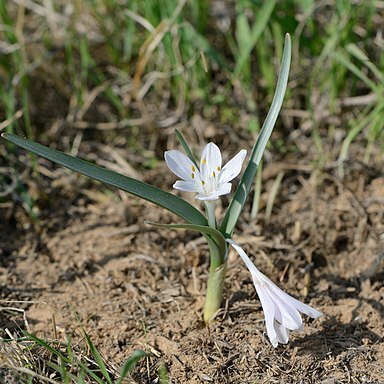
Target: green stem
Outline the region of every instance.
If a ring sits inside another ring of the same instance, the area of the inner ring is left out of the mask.
[[[208,225],[213,228],[216,228],[215,211],[216,201],[214,200],[212,201],[205,201],[206,210],[207,214]]]
[[[221,307],[222,295],[224,280],[226,271],[227,259],[227,250],[223,255],[223,253],[213,240],[213,239],[207,236],[208,241],[210,250],[210,261],[211,261],[209,277],[208,279],[206,296],[204,310],[204,320],[206,324],[212,322],[217,312]]]
[[[214,319],[215,315],[221,306],[222,296],[223,287],[227,263],[225,262],[219,267],[214,270],[210,269],[210,274],[208,280],[206,296],[204,310],[204,322],[207,324],[211,323]]]

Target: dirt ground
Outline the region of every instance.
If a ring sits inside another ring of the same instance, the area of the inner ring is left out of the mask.
[[[1,328],[15,331],[19,326],[44,337],[65,340],[67,334],[81,335],[72,310],[77,312],[84,327],[111,367],[117,367],[137,348],[150,352],[149,360],[140,362],[131,378],[136,383],[151,383],[159,364],[166,364],[172,383],[384,383],[384,177],[379,167],[368,167],[352,161],[346,165],[344,178],[337,177],[337,167],[331,164],[320,171],[313,170],[308,161],[285,160],[266,164],[263,171],[263,192],[258,220],[249,220],[249,203],[233,237],[242,245],[259,268],[283,289],[324,313],[324,317],[314,320],[306,318],[304,333],[293,333],[289,344],[274,349],[266,337],[263,313],[249,274],[237,255],[231,252],[223,299],[223,308],[216,321],[208,330],[202,323],[202,313],[209,261],[207,245],[197,233],[149,228],[145,220],[170,223],[178,219],[151,204],[118,193],[110,194],[81,176],[49,166],[60,173],[41,212],[40,220],[34,224],[27,220],[21,208],[3,209],[0,216],[0,279],[2,300],[25,301],[11,305],[25,310],[25,321],[22,313],[0,310]],[[174,179],[162,161],[158,166],[144,173],[143,180],[170,190]],[[281,171],[285,172],[269,223],[264,218],[265,201],[275,177]]]

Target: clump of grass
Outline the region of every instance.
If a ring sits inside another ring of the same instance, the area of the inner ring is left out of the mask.
[[[6,373],[8,380],[13,380],[18,383],[34,383],[71,384],[95,383],[102,384],[113,384],[134,383],[131,374],[139,360],[149,357],[144,350],[135,350],[126,360],[120,370],[108,366],[108,363],[104,360],[86,332],[82,330],[85,343],[84,348],[79,343],[74,344],[70,335],[64,343],[56,340],[45,340],[23,330],[21,337],[15,337],[7,330],[8,338],[0,338],[1,367]]]
[[[25,132],[30,135],[32,134],[31,127],[29,102],[28,93],[28,74],[30,67],[28,64],[21,48],[23,38],[18,27],[20,20],[23,16],[19,14],[17,18],[13,19],[10,14],[5,2],[0,2],[0,20],[2,33],[0,32],[2,43],[0,59],[0,75],[2,79],[0,82],[0,111],[3,110],[5,118],[10,122],[5,127],[8,132],[13,132],[14,125],[20,115],[22,110]]]
[[[310,127],[320,160],[324,160],[324,140],[332,141],[335,129],[343,130],[343,143],[338,155],[340,164],[348,157],[349,144],[361,136],[368,142],[364,160],[368,163],[375,140],[382,138],[383,127],[379,118],[382,108],[382,88],[383,56],[378,33],[378,5],[374,2],[357,2],[352,6],[350,2],[338,1],[325,3],[291,0],[284,2],[271,1],[263,3],[246,0],[237,1],[233,8],[225,4],[218,10],[207,0],[188,2],[184,0],[158,1],[101,2],[97,1],[79,2],[72,0],[62,5],[49,1],[40,4],[15,2],[11,0],[0,5],[0,36],[4,42],[0,59],[0,74],[5,81],[0,82],[0,111],[9,122],[8,131],[23,131],[28,137],[38,139],[47,135],[56,120],[64,131],[92,129],[97,133],[114,131],[118,137],[120,129],[130,133],[128,145],[135,147],[142,132],[157,135],[156,128],[166,128],[194,113],[205,113],[220,100],[220,111],[226,111],[222,124],[243,125],[235,116],[248,116],[243,127],[257,131],[273,92],[276,68],[271,65],[271,57],[281,57],[284,32],[293,34],[294,53],[292,90],[288,89],[287,101],[296,125]],[[345,116],[335,125],[335,117],[341,110]],[[23,112],[22,119],[12,121],[19,110]],[[226,81],[224,90],[215,83]],[[244,98],[237,101],[234,92]]]

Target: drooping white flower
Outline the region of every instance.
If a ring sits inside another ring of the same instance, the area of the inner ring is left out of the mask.
[[[175,189],[188,192],[194,192],[199,194],[195,197],[200,200],[207,201],[217,200],[222,195],[229,194],[231,190],[231,181],[240,173],[244,159],[246,155],[247,151],[243,149],[222,168],[222,157],[219,148],[213,143],[208,143],[204,148],[202,152],[199,170],[188,157],[179,151],[175,150],[165,151],[165,161],[170,170],[177,176],[183,180],[177,180],[173,187]]]
[[[267,331],[268,336],[275,349],[279,343],[286,344],[289,338],[289,332],[293,330],[301,331],[303,328],[303,324],[300,312],[305,314],[315,319],[323,314],[322,313],[292,297],[283,291],[267,277],[259,271],[246,254],[242,248],[229,238],[225,240],[235,249],[242,259],[251,273],[254,284],[264,312]]]

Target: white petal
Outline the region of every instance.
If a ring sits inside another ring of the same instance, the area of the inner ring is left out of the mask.
[[[294,298],[283,291],[267,277],[261,273],[251,261],[242,248],[235,243],[232,239],[225,239],[238,253],[250,271],[257,292],[265,315],[266,324],[268,336],[274,348],[280,343],[287,343],[289,336],[289,330],[302,330],[303,326],[302,320],[299,311],[315,318],[322,315],[320,312]]]
[[[279,296],[281,300],[290,306],[295,308],[297,310],[313,318],[316,318],[322,316],[322,313],[318,311],[310,306],[296,299],[282,290],[270,280],[266,277],[270,282],[270,288],[274,293],[275,294]]]
[[[164,155],[166,163],[168,167],[172,172],[183,180],[192,181],[192,177],[193,169],[196,168],[191,160],[185,155],[179,151],[175,150],[169,150],[171,151],[166,151]]]
[[[206,181],[209,176],[214,172],[218,174],[220,172],[222,164],[222,158],[220,150],[215,143],[208,143],[204,148],[202,152],[200,165],[200,169],[202,177],[202,179]]]
[[[260,300],[264,314],[268,337],[275,348],[278,346],[279,338],[275,326],[275,305],[267,293],[263,285],[255,284],[256,290]]]
[[[288,294],[282,290],[266,276],[259,271],[246,254],[243,249],[231,240],[227,239],[227,242],[231,244],[239,254],[250,271],[254,280],[254,283],[258,282],[263,284],[267,284],[269,289],[272,293],[272,296],[280,298],[279,303],[285,303],[291,307],[313,318],[316,318],[322,315],[322,313],[313,308],[306,304],[299,301]]]
[[[291,306],[288,302],[282,301],[280,297],[272,294],[270,290],[268,290],[272,300],[273,300],[278,308],[279,316],[276,316],[276,319],[285,327],[291,330],[298,330],[302,329],[302,319],[300,314],[296,308]]]
[[[273,326],[274,324],[274,329],[276,333],[276,338],[278,342],[279,343],[283,344],[287,344],[289,339],[289,329],[288,329],[281,324],[280,324],[275,320]]]
[[[231,187],[232,187],[231,183],[226,183],[222,185],[216,190],[211,193],[212,194],[207,194],[203,192],[195,197],[197,199],[202,201],[206,201],[217,200],[220,196],[231,193]]]
[[[208,195],[205,193],[201,193],[197,195],[196,198],[197,199],[201,201],[210,201],[217,200],[218,198],[218,196],[213,194],[212,195]]]
[[[220,182],[228,182],[234,179],[241,171],[242,165],[244,160],[247,153],[247,151],[243,149],[233,158],[224,166],[220,174]]]
[[[195,182],[187,181],[182,181],[178,180],[173,186],[174,189],[183,191],[188,192],[200,192],[200,190],[196,184]]]
[[[231,192],[232,184],[230,183],[223,183],[225,184],[220,184],[218,189],[215,192],[216,195],[219,196],[225,195],[230,193]]]

